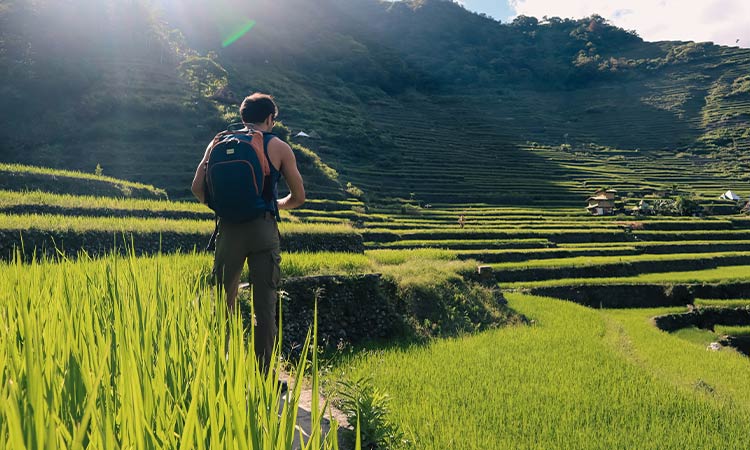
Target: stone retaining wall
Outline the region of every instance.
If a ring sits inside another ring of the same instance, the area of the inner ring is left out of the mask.
[[[283,331],[284,350],[288,351],[304,343],[308,330],[312,325],[316,297],[318,306],[318,339],[322,346],[334,347],[340,343],[356,344],[372,340],[389,339],[406,333],[406,325],[398,311],[396,298],[387,294],[393,291],[392,282],[385,280],[379,273],[347,276],[322,276],[289,278],[282,281],[281,290],[286,293],[282,295]]]
[[[294,353],[305,341],[308,330],[312,326],[316,299],[318,306],[318,339],[321,346],[332,350],[341,344],[356,345],[370,341],[383,342],[393,342],[400,338],[411,340],[440,335],[452,335],[494,327],[504,323],[526,323],[526,319],[504,307],[506,303],[499,291],[482,288],[473,282],[440,289],[431,292],[416,292],[412,289],[401,289],[394,281],[377,274],[361,274],[357,275],[340,275],[285,278],[281,283],[283,348],[286,353]],[[249,292],[245,291],[240,298],[245,300],[241,304],[246,318],[249,311]],[[463,294],[459,298],[455,295],[458,290]]]
[[[703,329],[713,330],[716,325],[739,326],[750,325],[750,308],[718,308],[708,307],[706,308],[699,308],[685,313],[669,314],[655,317],[654,321],[657,327],[665,331],[670,332],[676,331],[684,328],[695,327]]]
[[[622,284],[600,285],[574,285],[532,288],[530,292],[535,295],[554,297],[568,300],[591,307],[616,308],[631,308],[687,305],[697,298],[740,298],[747,295],[750,290],[750,281],[740,283],[694,284]]]

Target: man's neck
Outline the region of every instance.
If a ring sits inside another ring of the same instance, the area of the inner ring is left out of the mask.
[[[245,124],[248,129],[253,129],[259,131],[266,132],[270,132],[270,131],[266,125],[261,123],[262,124],[247,124],[248,123]]]

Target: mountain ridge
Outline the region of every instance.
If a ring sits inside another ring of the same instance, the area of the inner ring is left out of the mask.
[[[262,0],[243,11],[241,2],[227,0],[207,6],[197,1],[134,2],[131,10],[116,2],[76,0],[70,4],[105,17],[94,31],[78,30],[76,36],[57,42],[77,21],[71,9],[64,24],[37,33],[18,28],[19,20],[42,24],[50,12],[41,0],[33,10],[16,1],[0,13],[0,24],[17,24],[1,31],[7,50],[0,59],[0,68],[9,82],[3,89],[7,104],[0,112],[5,126],[0,127],[1,160],[91,171],[99,162],[109,174],[165,187],[172,198],[186,198],[193,169],[211,135],[237,119],[237,100],[251,91],[265,91],[277,96],[284,124],[296,131],[315,131],[323,139],[301,141],[334,170],[327,172],[311,160],[313,198],[344,194],[343,187],[348,181],[377,197],[415,197],[430,200],[510,202],[557,197],[572,204],[580,200],[582,182],[598,180],[596,165],[620,150],[630,171],[638,171],[638,157],[657,166],[682,153],[711,181],[711,187],[692,189],[707,196],[724,184],[746,189],[749,162],[743,153],[750,147],[750,50],[687,42],[644,42],[634,33],[614,27],[598,15],[578,20],[551,18],[544,21],[522,16],[506,25],[468,11],[451,2],[433,0],[415,2]],[[224,49],[222,34],[251,19],[255,23],[245,35]],[[594,165],[573,170],[578,154],[593,154]],[[616,171],[601,183],[615,185],[623,179]],[[670,175],[666,169],[654,181],[667,184]],[[51,96],[54,109],[44,102]]]

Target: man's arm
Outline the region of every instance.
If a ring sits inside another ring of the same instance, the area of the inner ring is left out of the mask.
[[[192,184],[191,189],[194,196],[202,203],[206,204],[205,191],[205,178],[206,162],[209,156],[209,151],[211,147],[211,142],[207,147],[203,158],[199,164],[196,170]]]
[[[305,201],[305,191],[302,177],[298,169],[296,162],[296,158],[290,146],[279,139],[275,139],[270,142],[275,143],[279,146],[279,152],[282,154],[280,171],[284,177],[290,190],[290,194],[283,198],[278,200],[278,205],[279,209],[292,209],[301,206]]]

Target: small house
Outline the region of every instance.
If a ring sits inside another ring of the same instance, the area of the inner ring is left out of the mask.
[[[725,200],[736,201],[740,201],[742,197],[740,197],[732,191],[728,190],[720,196],[720,199]]]
[[[592,196],[587,199],[588,203],[587,210],[593,215],[613,215],[614,213],[616,196],[617,191],[613,189],[606,190],[597,190]]]
[[[313,130],[312,130],[308,132],[303,131],[299,131],[294,137],[298,137],[312,139],[321,139],[321,137],[318,133]]]

